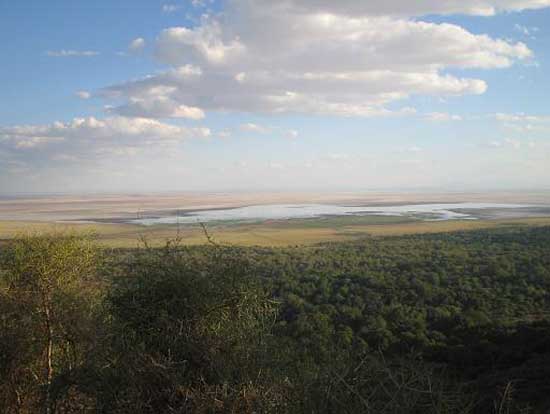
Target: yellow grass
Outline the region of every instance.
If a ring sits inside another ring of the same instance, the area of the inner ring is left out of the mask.
[[[253,245],[270,246],[305,245],[329,241],[350,240],[368,235],[375,236],[388,236],[410,234],[447,232],[521,225],[537,226],[550,225],[550,217],[546,218],[535,218],[465,221],[419,222],[387,224],[359,224],[335,226],[328,223],[314,227],[298,223],[294,226],[287,224],[281,226],[276,223],[264,224],[248,224],[228,226],[212,226],[209,231],[218,242],[249,246]],[[99,242],[107,247],[134,247],[140,244],[139,238],[143,236],[154,245],[162,244],[168,239],[174,238],[178,234],[175,226],[158,226],[146,227],[128,224],[58,224],[38,222],[0,221],[0,239],[6,240],[25,232],[78,231],[93,231],[97,233]],[[202,228],[198,227],[181,227],[180,234],[185,244],[202,244],[206,241]]]

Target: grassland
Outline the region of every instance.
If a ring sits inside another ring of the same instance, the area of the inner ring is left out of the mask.
[[[369,236],[389,236],[409,234],[434,233],[481,229],[511,226],[535,226],[550,225],[550,218],[536,218],[460,221],[462,220],[430,222],[393,217],[332,217],[328,218],[284,221],[272,221],[244,224],[229,223],[219,224],[214,223],[208,226],[210,234],[219,242],[241,245],[280,246],[316,244],[320,242],[349,240]],[[6,241],[20,233],[31,232],[72,231],[95,232],[101,245],[112,247],[134,247],[140,243],[140,239],[144,237],[152,244],[157,245],[179,235],[185,244],[203,244],[206,240],[202,229],[199,225],[178,227],[173,225],[159,225],[147,227],[130,224],[111,224],[55,223],[20,221],[0,221],[0,239]]]

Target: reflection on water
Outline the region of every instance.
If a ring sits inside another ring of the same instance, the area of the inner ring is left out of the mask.
[[[429,204],[369,207],[363,206],[344,206],[325,204],[283,204],[257,205],[234,208],[196,211],[172,216],[135,219],[131,222],[144,225],[206,222],[219,221],[248,221],[316,218],[324,216],[376,215],[391,216],[415,217],[427,220],[476,219],[475,214],[471,214],[471,210],[493,209],[509,209],[531,207],[527,205],[483,203],[448,203],[444,204]]]

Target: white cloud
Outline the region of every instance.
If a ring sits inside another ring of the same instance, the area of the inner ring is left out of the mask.
[[[180,6],[173,4],[164,4],[162,7],[162,11],[165,13],[172,13],[176,11],[180,8]]]
[[[508,122],[522,122],[545,123],[550,123],[550,116],[531,115],[522,113],[508,114],[510,113],[497,113],[493,116],[499,121]]]
[[[119,87],[104,89],[98,93],[105,98],[119,100],[126,94],[130,95],[125,104],[115,107],[109,105],[109,112],[125,116],[131,116],[149,118],[178,118],[201,119],[205,117],[204,111],[196,106],[192,106],[184,103],[180,96],[181,92],[176,86],[190,82],[194,79],[202,76],[202,71],[199,67],[191,65],[184,65],[163,73],[155,77],[149,77],[136,81],[130,82]]]
[[[279,127],[269,127],[260,125],[253,123],[245,123],[240,125],[240,130],[246,132],[251,132],[261,134],[275,133],[280,136],[290,139],[296,139],[299,135],[299,131],[292,129],[286,129]]]
[[[91,93],[87,91],[78,91],[77,93],[76,91],[76,96],[80,98],[81,99],[85,100],[90,99],[91,95]]]
[[[203,25],[194,29],[190,29],[185,27],[175,27],[163,30],[160,35],[158,41],[158,54],[162,60],[171,63],[186,63],[187,58],[181,55],[181,52],[188,52],[194,56],[198,61],[206,61],[213,65],[220,64],[227,64],[229,58],[234,60],[244,53],[244,46],[237,37],[228,41],[222,39],[223,33],[221,24],[215,20],[204,20]]]
[[[425,114],[425,118],[430,121],[435,122],[442,122],[457,121],[461,121],[462,117],[460,116],[442,112],[431,112],[433,113],[429,113]]]
[[[452,69],[487,69],[506,68],[519,61],[530,61],[533,52],[523,43],[491,38],[482,34],[474,34],[455,24],[423,22],[416,17],[426,14],[449,14],[454,13],[483,14],[546,7],[546,0],[424,1],[420,3],[402,0],[375,2],[312,0],[284,0],[276,2],[264,0],[232,0],[222,15],[205,14],[196,27],[173,27],[162,31],[157,39],[156,55],[161,62],[173,66],[171,70],[140,80],[110,87],[107,91],[131,103],[143,95],[156,88],[172,88],[171,105],[200,108],[204,111],[232,111],[262,113],[298,113],[341,116],[368,117],[410,113],[409,109],[394,111],[388,109],[388,104],[416,95],[447,97],[485,93],[488,84],[482,79],[462,77],[450,73]],[[200,75],[178,77],[173,73],[188,67],[199,68]]]
[[[269,133],[271,129],[254,123],[245,123],[240,125],[240,129],[243,131],[248,132],[253,132],[263,134]]]
[[[58,143],[64,141],[64,137],[59,137],[51,136],[53,137],[45,136],[31,136],[29,137],[21,137],[17,139],[12,143],[15,149],[29,149],[33,148],[42,147],[46,145],[54,143]]]
[[[151,98],[131,98],[126,105],[111,109],[110,111],[123,116],[150,118],[185,118],[195,120],[199,120],[205,117],[204,111],[200,108],[183,105],[166,96],[158,96]]]
[[[550,0],[424,0],[420,2],[407,0],[367,1],[347,0],[283,0],[275,3],[268,0],[255,0],[254,3],[259,7],[271,6],[281,8],[291,9],[296,12],[306,13],[313,12],[342,14],[351,16],[364,15],[385,15],[415,17],[432,14],[446,15],[455,14],[465,14],[483,16],[490,16],[500,12],[515,12],[530,9],[538,9],[550,6]],[[250,0],[233,0],[240,2],[250,2]]]
[[[11,152],[26,151],[39,148],[37,155],[42,159],[47,159],[47,155],[57,154],[61,152],[67,156],[90,158],[106,153],[117,154],[123,154],[125,148],[135,152],[137,148],[146,147],[152,148],[175,145],[186,139],[196,137],[200,138],[209,136],[211,131],[207,128],[187,128],[163,123],[156,120],[141,118],[129,118],[117,116],[103,119],[90,118],[76,118],[68,122],[56,122],[44,125],[24,125],[0,128],[0,148]]]
[[[352,80],[374,71],[402,69],[408,69],[408,73],[422,73],[427,69],[440,69],[444,67],[485,68],[508,67],[517,59],[524,59],[531,56],[531,52],[523,43],[512,43],[482,35],[475,35],[456,25],[446,23],[438,24],[381,16],[351,17],[333,14],[296,14],[284,11],[273,15],[255,6],[235,10],[235,21],[221,21],[213,18],[203,19],[202,24],[195,28],[176,27],[164,30],[159,37],[158,54],[164,62],[176,65],[187,63],[192,59],[203,65],[231,66],[235,73],[253,71],[260,75],[264,72],[286,72],[290,75],[320,77],[324,80]],[[279,39],[275,44],[273,38]]]
[[[497,121],[501,122],[504,127],[511,129],[517,132],[527,133],[530,132],[545,132],[550,131],[550,116],[546,115],[532,115],[521,113],[510,114],[508,113],[498,113],[493,115]]]
[[[87,50],[83,51],[71,50],[67,50],[61,49],[63,50],[51,51],[52,50],[48,51],[45,52],[47,56],[56,57],[75,57],[80,56],[87,57],[99,55],[99,52],[95,51],[91,51]]]
[[[129,45],[128,48],[131,52],[138,52],[144,49],[144,48],[146,44],[145,40],[142,38],[140,37],[133,40],[132,41]]]

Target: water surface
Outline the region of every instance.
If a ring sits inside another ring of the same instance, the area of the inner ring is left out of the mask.
[[[275,204],[246,206],[236,208],[190,211],[176,215],[161,217],[150,217],[131,220],[132,223],[145,225],[207,222],[220,221],[243,221],[282,220],[316,218],[328,216],[366,216],[370,215],[412,217],[430,221],[453,220],[459,219],[474,220],[478,218],[474,212],[492,209],[514,209],[527,208],[532,206],[519,204],[475,203],[446,203],[442,204],[422,204],[378,206],[347,206],[327,204]]]

